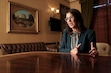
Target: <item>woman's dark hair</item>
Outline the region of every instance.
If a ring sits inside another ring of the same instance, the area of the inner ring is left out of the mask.
[[[83,20],[82,15],[79,10],[75,9],[71,9],[66,13],[71,13],[74,17],[74,21],[76,22],[77,28],[80,32],[85,31],[86,30],[86,26],[85,28]],[[67,23],[66,26],[67,33],[72,34],[72,30],[73,31],[68,25]]]

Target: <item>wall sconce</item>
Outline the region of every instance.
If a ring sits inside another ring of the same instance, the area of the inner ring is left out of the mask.
[[[51,10],[52,14],[52,18],[53,17],[57,14],[59,13],[59,9],[56,9],[52,7]]]

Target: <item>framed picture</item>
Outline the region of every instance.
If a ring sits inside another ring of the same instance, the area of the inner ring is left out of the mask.
[[[8,4],[8,19],[7,23],[8,21],[7,26],[7,32],[10,33],[38,33],[38,10],[33,8],[29,7],[19,4],[12,2],[9,1]]]
[[[70,3],[73,2],[77,1],[79,0],[64,0]]]
[[[70,8],[62,4],[60,4],[60,14],[61,24],[62,32],[65,27],[66,29],[66,23],[64,19],[65,19],[65,15],[66,13]]]

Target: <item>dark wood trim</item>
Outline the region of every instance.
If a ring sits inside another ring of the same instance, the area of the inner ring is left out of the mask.
[[[60,43],[58,42],[49,42],[44,44],[48,45],[52,45],[54,44],[58,45]]]

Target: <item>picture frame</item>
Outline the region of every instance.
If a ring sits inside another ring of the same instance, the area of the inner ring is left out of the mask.
[[[68,3],[79,1],[77,0],[65,0],[65,1],[70,2]]]
[[[8,14],[7,12],[8,16],[8,17],[7,21],[8,19],[7,23],[8,21],[7,26],[7,32],[10,33],[38,33],[39,32],[38,27],[38,10],[34,8],[29,7],[24,5],[12,2],[9,1],[8,4]]]

